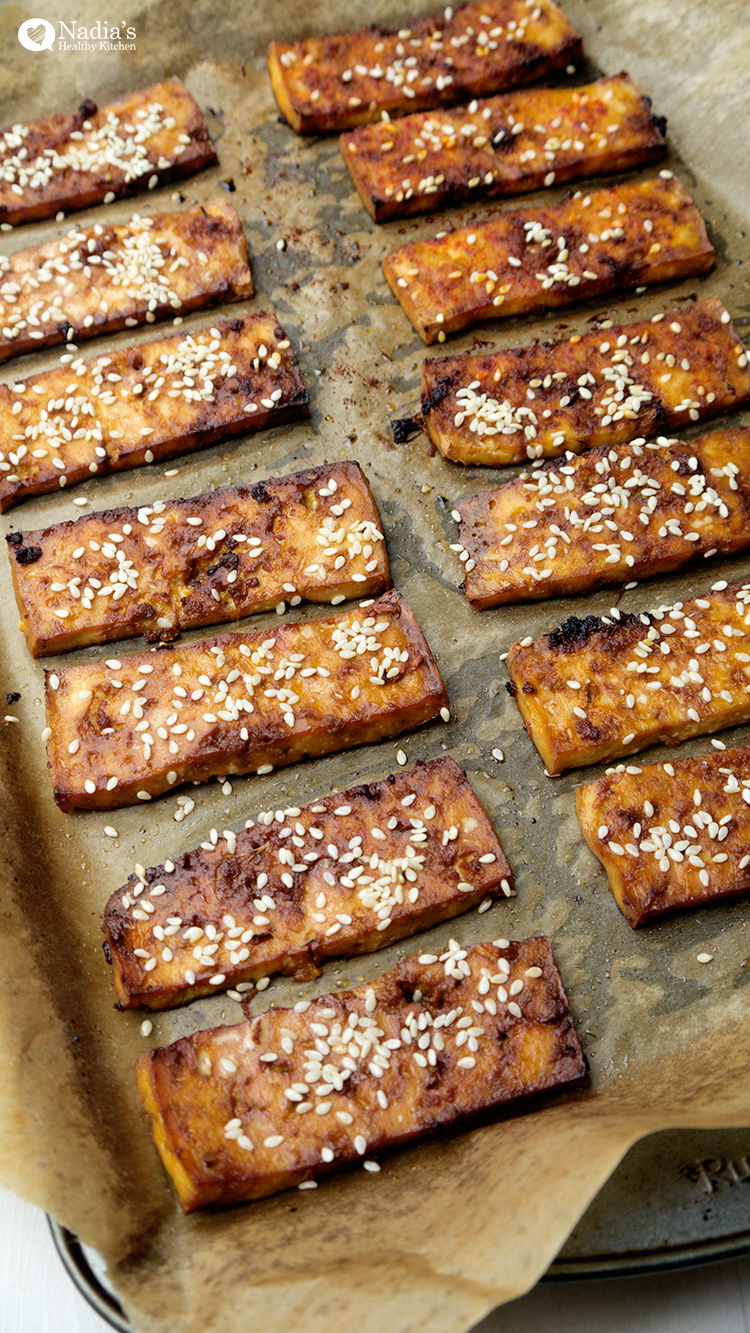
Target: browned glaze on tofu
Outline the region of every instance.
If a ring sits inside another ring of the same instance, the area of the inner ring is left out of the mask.
[[[369,953],[478,906],[484,899],[512,894],[512,873],[487,815],[455,760],[444,756],[378,781],[327,796],[303,808],[266,812],[236,835],[229,829],[165,865],[139,870],[108,900],[103,925],[119,1007],[161,1009],[230,987],[252,990],[252,983],[278,972],[308,980],[326,958]]]
[[[88,98],[73,112],[8,127],[0,132],[0,221],[14,226],[51,217],[59,210],[69,212],[134,194],[191,175],[218,162],[201,110],[180,79],[175,77],[130,93],[101,108]]]
[[[706,420],[749,401],[750,373],[746,352],[720,300],[713,298],[641,321],[588,332],[563,341],[536,343],[487,355],[468,353],[456,356],[425,358],[422,368],[422,418],[429,437],[444,457],[464,463],[498,466],[600,446],[614,446],[636,438],[650,438]]]
[[[586,842],[604,866],[615,902],[633,928],[667,911],[699,906],[749,891],[750,880],[750,748],[742,747],[721,752],[642,767],[620,765],[597,781],[576,788],[576,811]]]
[[[247,1023],[198,1032],[138,1058],[136,1076],[141,1107],[150,1119],[156,1145],[186,1214],[204,1206],[262,1198],[352,1164],[372,1163],[372,1154],[408,1143],[439,1128],[550,1089],[580,1086],[586,1081],[587,1069],[548,937],[462,947],[452,940],[445,953],[413,955],[371,984],[299,1003],[292,1009],[273,1009]]]
[[[465,225],[431,239],[407,243],[387,256],[382,265],[387,280],[405,312],[426,343],[431,344],[476,322],[519,314],[542,312],[590,299],[610,291],[678,279],[708,271],[715,258],[702,218],[688,193],[673,173],[664,171],[660,176],[576,195],[550,206],[537,205],[498,212],[487,221]]]
[[[582,58],[582,45],[580,36],[552,0],[489,0],[485,3],[471,3],[414,20],[397,32],[372,25],[355,32],[303,39],[295,42],[272,41],[268,51],[268,64],[274,95],[285,118],[299,134],[341,130],[389,116],[396,116],[488,94],[532,81]]]
[[[229,201],[216,199],[180,212],[134,215],[127,223],[115,226],[104,222],[73,228],[65,237],[0,257],[0,362],[71,339],[77,341],[217,304],[242,300],[254,294],[247,247],[239,217]]]
[[[659,160],[665,152],[665,121],[653,115],[650,102],[625,72],[580,87],[536,88],[471,102],[469,106],[410,115],[396,121],[363,126],[341,137],[341,152],[365,207],[377,223],[459,205],[523,193],[601,173],[622,171]]]
[[[613,610],[608,617],[570,617],[560,627],[533,643],[514,643],[507,657],[512,690],[530,735],[550,775],[600,761],[632,754],[658,743],[670,744],[747,722],[750,711],[750,583],[729,585],[720,579],[709,594],[636,616]]]
[[[206,781],[213,776],[259,772],[396,735],[435,718],[448,704],[447,694],[427,644],[409,606],[397,591],[392,591],[378,600],[330,619],[281,624],[271,630],[225,634],[209,640],[46,672],[47,756],[55,797],[60,808],[112,808],[148,800],[186,782]]]
[[[307,394],[293,350],[273,310],[240,314],[195,331],[111,351],[89,360],[71,356],[71,363],[0,388],[0,511],[6,511],[30,495],[53,491],[107,473],[161,461],[208,446],[236,434],[254,431],[308,416]]]
[[[690,443],[661,441],[597,448],[523,476],[498,488],[456,502],[453,515],[458,521],[457,550],[465,571],[464,587],[468,601],[479,610],[504,603],[562,596],[675,570],[695,559],[736,553],[750,545],[750,429],[715,430]]]
[[[183,500],[166,500],[138,509],[120,508],[35,531],[14,532],[7,538],[22,630],[35,657],[143,634],[152,642],[172,640],[183,630],[239,619],[249,614],[298,605],[302,599],[328,602],[383,593],[390,585],[387,554],[378,511],[365,476],[357,463],[343,461],[280,478],[229,487]]]

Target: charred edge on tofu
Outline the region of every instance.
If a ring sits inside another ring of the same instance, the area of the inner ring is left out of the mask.
[[[422,415],[426,416],[444,400],[455,386],[459,377],[458,372],[454,372],[448,375],[438,377],[436,384],[427,394],[423,395],[421,407]]]
[[[417,414],[413,417],[408,417],[392,420],[391,425],[395,445],[396,444],[402,444],[407,442],[417,434],[423,430],[423,424],[420,416]]]
[[[39,560],[43,553],[41,547],[32,545],[24,546],[24,537],[22,532],[13,532],[5,536],[6,541],[9,545],[16,562],[23,566],[29,565]]]
[[[607,640],[620,640],[624,630],[639,627],[647,628],[652,618],[643,612],[641,617],[628,613],[623,613],[615,624],[594,615],[589,615],[582,619],[573,615],[547,636],[548,648],[558,652],[577,652],[597,633],[604,635],[606,647]]]

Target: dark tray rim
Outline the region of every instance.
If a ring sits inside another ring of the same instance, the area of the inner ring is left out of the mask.
[[[705,1242],[691,1242],[655,1251],[633,1251],[589,1257],[585,1259],[555,1260],[540,1280],[544,1282],[566,1282],[643,1276],[740,1258],[750,1254],[750,1229]],[[54,1245],[66,1271],[82,1296],[111,1327],[121,1333],[132,1333],[132,1327],[118,1301],[101,1282],[92,1268],[78,1238],[48,1215],[47,1219]]]

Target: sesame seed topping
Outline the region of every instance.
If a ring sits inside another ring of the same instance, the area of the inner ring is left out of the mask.
[[[290,407],[298,385],[298,369],[292,352],[275,346],[263,363],[257,357],[258,344],[275,326],[275,316],[251,314],[241,317],[241,328],[232,327],[233,321],[185,336],[178,335],[139,347],[141,366],[137,369],[132,360],[132,349],[116,350],[107,358],[71,359],[75,381],[66,385],[60,371],[51,371],[15,386],[20,398],[12,407],[13,429],[22,441],[13,454],[18,463],[1,463],[2,485],[21,495],[31,482],[37,490],[49,490],[109,469],[111,460],[117,467],[136,466],[153,461],[161,447],[170,447],[174,433],[174,411],[179,410],[181,432],[188,434],[213,404],[219,404],[221,417],[228,430],[244,411],[233,390],[238,374],[269,396],[267,412]],[[154,425],[152,404],[158,400],[163,409]],[[126,407],[114,425],[113,408]],[[149,230],[134,233],[152,244]],[[263,425],[268,413],[254,421],[254,427]],[[40,396],[32,400],[28,391]]]
[[[742,683],[735,641],[746,637],[750,614],[750,584],[739,584],[707,597],[616,620],[590,617],[580,638],[576,617],[533,646],[531,653],[516,656],[512,672],[515,682],[524,686],[537,679],[540,665],[553,660],[555,673],[559,664],[558,649],[572,629],[573,655],[578,675],[588,680],[584,726],[596,728],[596,742],[578,732],[578,713],[566,686],[544,683],[539,704],[543,713],[555,710],[554,745],[562,752],[584,754],[588,763],[596,760],[602,747],[605,756],[626,753],[626,746],[649,744],[653,735],[681,737],[733,725],[742,717],[748,691]],[[606,633],[606,670],[600,672],[591,666]],[[629,732],[620,736],[623,725],[620,701],[627,702]]]

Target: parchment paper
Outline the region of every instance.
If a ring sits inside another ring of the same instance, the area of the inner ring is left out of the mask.
[[[748,576],[750,559],[710,564],[629,591],[474,613],[459,591],[450,501],[514,474],[463,468],[429,456],[424,436],[394,449],[387,422],[416,408],[423,346],[384,284],[380,258],[402,238],[437,230],[435,220],[375,228],[356,199],[333,138],[301,141],[278,121],[260,56],[269,38],[406,18],[435,0],[211,5],[205,0],[145,0],[127,15],[110,3],[79,0],[77,22],[126,19],[137,29],[136,53],[25,53],[15,31],[35,10],[10,2],[0,8],[1,123],[71,107],[86,94],[102,100],[169,74],[182,75],[206,111],[222,166],[182,185],[186,200],[205,200],[230,180],[252,251],[257,309],[273,303],[296,347],[313,404],[310,422],[246,437],[179,461],[173,479],[154,466],[32,501],[3,519],[2,533],[78,515],[73,496],[87,494],[92,510],[281,473],[334,458],[358,458],[367,469],[385,524],[394,577],[426,631],[449,689],[455,721],[430,726],[399,740],[236,782],[228,797],[216,783],[191,789],[197,809],[178,825],[174,796],[126,812],[62,815],[53,804],[43,753],[42,666],[30,661],[17,628],[7,562],[0,557],[0,690],[22,692],[0,734],[2,807],[0,887],[0,1180],[49,1211],[105,1256],[115,1286],[138,1333],[286,1333],[458,1332],[533,1285],[632,1141],[656,1128],[750,1124],[750,1001],[746,901],[727,903],[633,932],[615,908],[599,865],[584,846],[574,815],[573,786],[595,770],[549,781],[507,694],[499,655],[516,638],[545,631],[573,612],[604,611],[615,602],[632,611],[705,589],[719,576]],[[182,1218],[136,1105],[131,1067],[139,1051],[199,1027],[243,1019],[241,1007],[222,995],[157,1017],[148,1043],[139,1033],[140,1014],[116,1014],[99,932],[101,907],[136,862],[150,865],[264,809],[298,802],[391,771],[400,744],[411,762],[448,751],[466,768],[501,837],[517,878],[518,897],[369,958],[331,963],[313,986],[276,982],[250,1004],[249,1012],[374,977],[416,946],[432,948],[450,934],[462,940],[550,933],[592,1073],[591,1088],[521,1116],[396,1154],[376,1177],[360,1172],[225,1213]],[[747,171],[750,29],[743,0],[567,0],[593,60],[607,73],[627,68],[668,118],[672,163],[704,211],[719,255],[716,270],[697,281],[544,320],[506,320],[481,331],[499,345],[584,329],[592,317],[642,317],[697,295],[721,295],[743,333],[750,323]],[[69,224],[50,223],[1,237],[6,251],[59,234]],[[114,221],[169,200],[167,189],[106,211]],[[51,352],[6,370],[8,380],[55,362]],[[71,6],[55,0],[44,16],[70,20]],[[445,346],[454,352],[480,342],[471,332]],[[145,335],[136,330],[111,341],[128,346]],[[703,949],[715,955],[710,967],[696,962]]]

